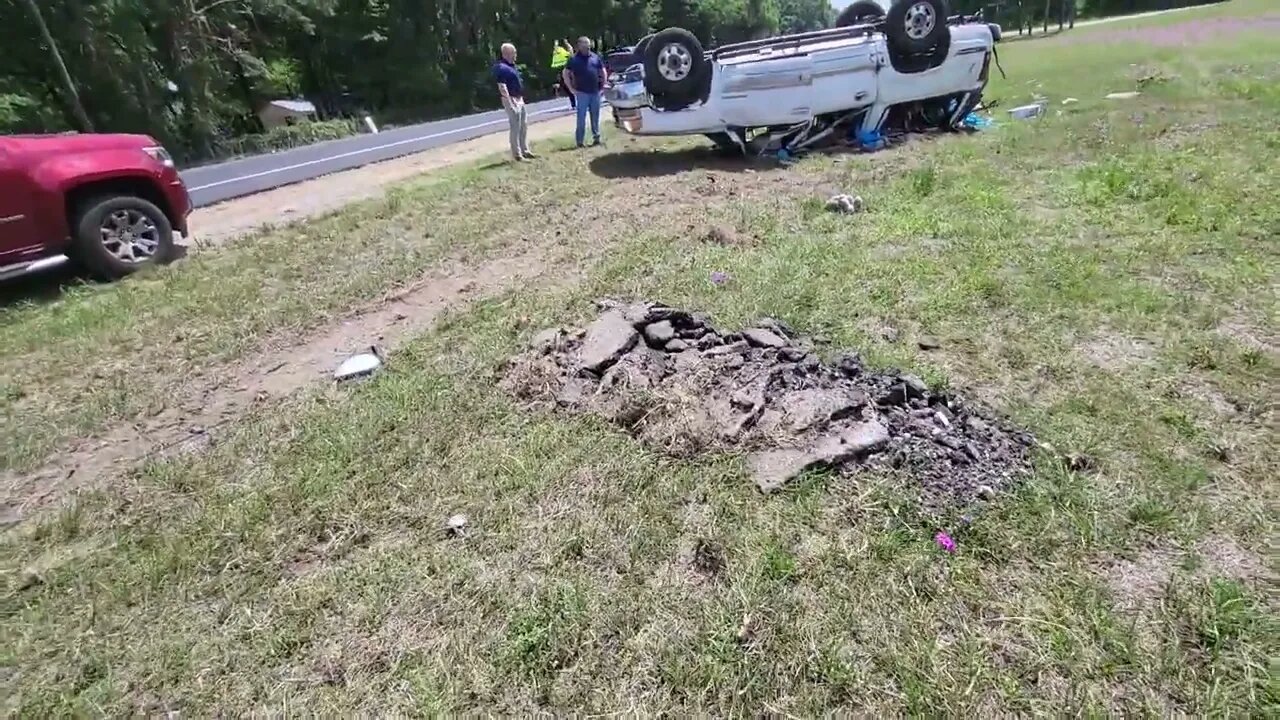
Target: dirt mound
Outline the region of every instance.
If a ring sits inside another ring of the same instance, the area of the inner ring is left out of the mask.
[[[644,443],[681,458],[712,451],[743,451],[760,489],[770,493],[808,469],[820,467],[895,469],[920,481],[927,504],[965,504],[1006,487],[1028,470],[1032,435],[1013,429],[986,410],[949,394],[936,392],[914,375],[868,370],[856,354],[845,354],[826,364],[813,352],[813,344],[777,321],[766,320],[739,332],[725,332],[711,325],[705,316],[655,304],[601,302],[601,314],[584,330],[551,329],[536,335],[529,350],[511,359],[504,371],[502,387],[527,403],[596,414],[625,428]]]

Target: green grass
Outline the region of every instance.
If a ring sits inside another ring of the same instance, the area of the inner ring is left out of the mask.
[[[700,193],[707,170],[642,180],[599,180],[572,154],[552,156],[539,170],[460,171],[448,180],[312,224],[247,240],[136,282],[77,291],[54,307],[8,310],[5,367],[52,384],[38,407],[11,400],[4,441],[10,466],[32,465],[58,444],[41,438],[14,441],[18,413],[97,427],[114,415],[73,409],[75,361],[114,349],[116,362],[168,353],[185,363],[158,372],[160,387],[178,387],[180,368],[232,362],[261,342],[323,324],[354,299],[370,299],[461,247],[479,257],[517,246],[509,215],[476,199],[515,192],[548,234],[558,213],[584,212],[545,180],[609,193],[591,209],[607,213],[621,197],[670,203],[676,211],[630,211],[565,257],[585,261],[575,285],[515,289],[456,312],[394,355],[385,374],[349,390],[317,387],[251,411],[204,453],[148,462],[129,476],[8,533],[0,553],[11,580],[1,603],[7,712],[16,715],[301,711],[333,714],[607,712],[810,715],[835,710],[924,715],[1274,715],[1279,707],[1276,536],[1277,270],[1280,182],[1276,172],[1280,40],[1252,33],[1174,49],[1083,42],[1106,26],[1011,46],[1001,59],[1010,76],[990,91],[1010,108],[1036,91],[1050,97],[1050,114],[1035,123],[1003,122],[987,134],[923,141],[873,156],[815,156],[784,172],[718,173],[715,192]],[[601,295],[635,295],[706,310],[727,326],[766,314],[992,403],[1059,449],[1095,457],[1098,471],[1078,474],[1045,456],[1024,486],[988,505],[941,517],[923,514],[906,478],[812,474],[774,497],[761,497],[734,456],[681,461],[657,455],[597,420],[527,412],[496,388],[494,369],[540,327],[583,319]],[[848,219],[820,209],[830,187],[862,194],[869,212]],[[354,227],[375,241],[362,262],[340,261],[340,230]],[[726,248],[697,241],[709,223],[731,224],[754,243]],[[1237,1],[1177,16],[1266,13],[1267,3]],[[433,236],[387,258],[388,228]],[[1100,97],[1157,73],[1135,100],[1109,103]],[[465,538],[445,537],[443,520],[460,511],[471,519]],[[167,349],[146,340],[178,327],[198,328]],[[958,555],[941,554],[931,538],[944,528],[958,540]],[[123,316],[114,309],[164,298],[163,310]],[[941,351],[917,351],[921,333],[942,339]],[[707,281],[713,269],[732,276],[722,287]]]

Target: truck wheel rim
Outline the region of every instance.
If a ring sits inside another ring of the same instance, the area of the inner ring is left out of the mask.
[[[668,81],[677,82],[687,77],[692,69],[692,56],[688,49],[678,43],[669,43],[662,48],[658,55],[658,65],[659,73]]]
[[[927,2],[917,2],[908,9],[905,16],[906,33],[912,40],[920,40],[926,38],[933,30],[936,23],[936,17],[931,4]]]
[[[160,243],[159,231],[153,220],[139,211],[126,209],[115,211],[106,216],[100,226],[101,241],[104,248],[113,256],[123,262],[133,264],[145,262],[153,258]]]

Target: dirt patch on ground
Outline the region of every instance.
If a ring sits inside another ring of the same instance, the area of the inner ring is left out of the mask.
[[[1113,332],[1106,331],[1098,333],[1078,347],[1078,351],[1092,364],[1104,370],[1118,371],[1150,363],[1156,355],[1156,346],[1147,340],[1127,336]]]
[[[1241,312],[1223,320],[1216,329],[1217,333],[1248,348],[1274,356],[1280,357],[1280,332],[1274,329],[1275,325],[1253,321]]]
[[[703,316],[655,304],[603,302],[601,315],[584,330],[549,329],[537,335],[530,350],[512,359],[500,380],[503,387],[520,399],[539,405],[596,414],[618,425],[661,452],[685,458],[716,451],[743,452],[759,489],[771,493],[811,468],[832,467],[847,471],[865,467],[906,473],[919,483],[925,506],[934,510],[968,504],[1011,486],[1029,470],[1032,435],[1012,428],[989,411],[955,396],[931,390],[919,377],[892,371],[877,372],[865,367],[856,354],[843,354],[830,364],[819,360],[812,343],[773,319],[733,333],[718,329]]]
[[[234,237],[268,225],[288,223],[320,215],[353,202],[379,196],[394,184],[428,172],[493,155],[501,155],[501,162],[506,160],[507,137],[505,129],[493,134],[323,177],[198,209],[191,216],[190,223],[194,233],[193,249],[218,245]],[[572,132],[573,118],[558,118],[537,123],[530,128],[530,142],[535,143]]]
[[[542,277],[550,267],[543,248],[531,248],[522,253],[471,267],[452,264],[429,274],[408,287],[361,308],[310,337],[287,347],[272,347],[231,366],[209,368],[188,379],[185,390],[156,415],[123,425],[101,436],[82,440],[57,455],[51,463],[31,473],[11,474],[0,478],[0,526],[14,525],[33,510],[45,506],[73,488],[97,487],[151,455],[197,451],[209,444],[216,429],[243,416],[256,404],[285,396],[312,383],[330,379],[334,370],[346,357],[375,345],[387,351],[430,327],[446,308]]]
[[[1170,585],[1178,574],[1184,573],[1202,581],[1216,576],[1249,584],[1274,580],[1275,576],[1257,554],[1244,547],[1228,536],[1210,535],[1200,540],[1192,550],[1200,562],[1189,567],[1183,562],[1189,554],[1179,548],[1155,546],[1144,549],[1131,559],[1113,561],[1104,567],[1104,581],[1118,609],[1127,612],[1138,612],[1154,606],[1164,598]]]

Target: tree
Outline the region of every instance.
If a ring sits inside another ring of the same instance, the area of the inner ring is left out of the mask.
[[[75,83],[67,68],[57,44],[47,25],[35,0],[23,0],[37,27],[43,42],[50,55],[50,60],[54,67],[62,84],[62,89],[65,94],[64,100],[81,130],[85,132],[93,132],[93,125],[83,105]]]

